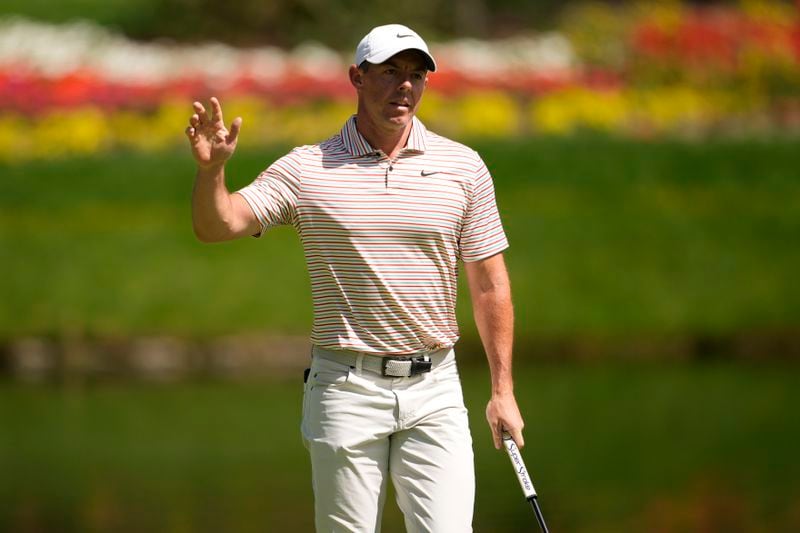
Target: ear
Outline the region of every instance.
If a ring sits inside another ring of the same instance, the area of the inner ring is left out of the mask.
[[[354,63],[349,68],[349,78],[352,85],[358,90],[363,86],[363,78],[364,74]]]

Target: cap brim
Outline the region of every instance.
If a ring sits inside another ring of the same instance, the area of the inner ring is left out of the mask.
[[[401,52],[408,50],[414,50],[420,52],[425,58],[428,71],[432,72],[436,71],[436,63],[432,56],[424,50],[414,46],[397,50],[391,49],[384,51],[378,52],[364,59],[373,64],[379,64],[384,62],[393,56]]]

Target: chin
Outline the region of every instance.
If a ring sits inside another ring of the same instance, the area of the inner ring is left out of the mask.
[[[401,115],[395,115],[388,117],[388,122],[389,122],[395,125],[405,127],[412,119],[413,113],[409,112]]]

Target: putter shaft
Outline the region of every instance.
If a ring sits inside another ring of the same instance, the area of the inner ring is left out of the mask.
[[[529,499],[530,501],[540,527],[543,533],[549,533],[549,531],[544,520],[541,510],[539,506],[537,498],[535,496]]]

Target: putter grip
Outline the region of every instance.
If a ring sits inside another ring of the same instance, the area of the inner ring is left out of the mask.
[[[526,499],[536,498],[536,492],[522,458],[520,451],[515,442],[509,433],[504,431],[502,435],[503,444],[511,461]]]

